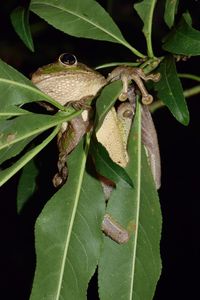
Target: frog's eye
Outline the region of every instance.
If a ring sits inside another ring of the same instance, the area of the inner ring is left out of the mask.
[[[63,65],[70,66],[75,65],[77,64],[77,60],[75,55],[68,53],[64,53],[60,55],[59,58],[59,62]]]

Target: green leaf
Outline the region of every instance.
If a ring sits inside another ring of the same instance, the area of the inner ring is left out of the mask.
[[[32,0],[30,6],[31,10],[56,28],[64,32],[73,36],[101,40],[118,43],[123,45],[131,50],[135,54],[140,57],[144,57],[144,55],[139,52],[134,48],[125,40],[117,26],[109,15],[96,1],[92,0],[78,0],[74,1],[68,0],[63,0],[59,1],[53,0]]]
[[[28,48],[33,52],[34,52],[34,47],[32,39],[31,34],[29,23],[29,11],[26,9],[22,7],[17,7],[16,9],[12,11],[11,16],[11,21],[14,28],[16,32]]]
[[[86,299],[88,283],[95,270],[100,254],[102,240],[101,225],[105,206],[104,201],[104,197],[99,182],[85,172],[86,154],[83,148],[82,141],[70,156],[68,161],[69,171],[69,176],[66,183],[49,201],[45,206],[36,223],[35,233],[36,237],[36,251],[37,263],[33,288],[30,300],[46,299],[63,300],[61,299],[79,300]]]
[[[152,27],[154,8],[155,8],[156,0],[144,0],[139,3],[136,3],[134,6],[135,9],[142,20],[144,25],[143,28],[143,32],[145,36],[147,44],[148,52],[148,56],[150,57],[154,57],[152,46],[151,36],[152,32]]]
[[[95,129],[96,133],[101,126],[105,117],[108,112],[112,107],[116,101],[120,94],[122,90],[122,84],[121,80],[117,80],[119,81],[115,81],[105,87],[102,91],[100,95],[97,100],[96,105],[95,127]]]
[[[176,70],[176,66],[173,57],[169,56],[171,57],[166,57],[162,62],[159,67],[157,71],[161,73],[161,78],[159,82],[155,84],[155,89],[157,90],[159,99],[161,99],[166,105],[177,120],[184,125],[188,125],[189,121],[189,114],[186,102],[184,97],[183,92],[182,86],[177,74]]]
[[[4,113],[8,107],[9,110],[13,106],[17,105],[21,105],[29,102],[45,100],[52,104],[56,107],[63,110],[63,106],[62,106],[57,102],[47,95],[43,93],[32,84],[33,83],[16,70],[1,60],[0,61],[0,112]]]
[[[33,160],[32,160],[23,168],[22,173],[19,180],[17,191],[17,210],[18,214],[20,214],[24,206],[28,201],[29,199],[33,194],[36,188],[36,178],[39,172]]]
[[[118,183],[116,190],[113,191],[108,203],[107,212],[124,227],[129,231],[130,237],[129,241],[125,244],[117,244],[109,238],[105,237],[98,269],[99,271],[99,291],[101,300],[130,299],[134,300],[139,299],[152,300],[161,269],[160,252],[159,248],[161,233],[161,215],[158,196],[156,191],[151,172],[148,165],[144,150],[141,146],[141,113],[138,107],[134,121],[134,125],[129,144],[129,150],[130,162],[127,168],[128,173],[134,182],[134,188],[127,188],[122,181]]]
[[[5,119],[12,117],[19,116],[19,115],[32,114],[28,111],[15,106],[10,106],[8,107],[1,108],[0,115],[0,120]]]
[[[173,28],[173,30],[167,36],[164,40],[164,43],[162,47],[165,50],[172,53],[177,54],[191,56],[195,56],[200,55],[200,31],[197,30],[191,27],[189,23],[187,22],[188,16],[187,18],[186,16],[181,18],[181,20],[177,26]]]
[[[67,115],[68,114],[58,113],[57,115],[53,116],[42,115],[38,114],[24,115],[11,120],[8,120],[0,122],[1,131],[0,138],[0,163],[2,163],[8,159],[19,154],[23,150],[25,146],[29,144],[31,140],[32,140],[42,132],[63,122],[68,121],[81,112],[82,111],[77,111],[76,113]],[[26,124],[26,126],[23,125]]]
[[[164,17],[165,22],[168,26],[170,29],[174,24],[175,16],[177,12],[179,1],[180,0],[166,0],[165,4],[165,8]]]
[[[182,16],[188,25],[192,26],[192,18],[188,11],[185,13],[184,12]]]
[[[44,131],[61,123],[65,121],[68,121],[74,117],[80,114],[81,110],[71,114],[66,114],[58,113],[54,116],[38,114],[23,115],[10,120],[5,120],[0,123],[1,128],[0,141],[0,150],[10,146],[18,142],[31,137],[33,138],[37,135]]]
[[[16,143],[9,145],[11,146],[4,147],[4,148],[0,150],[0,164],[1,164],[7,160],[11,158],[16,156],[17,155],[37,136],[37,134],[26,138]],[[11,140],[15,138],[14,134],[8,134],[8,140],[13,141]],[[1,127],[1,123],[0,125]]]
[[[13,176],[22,168],[47,145],[57,134],[59,129],[59,126],[53,130],[53,131],[41,144],[37,146],[33,149],[29,151],[23,156],[15,163],[10,167],[2,171],[0,171],[0,186],[1,186],[5,183]]]
[[[98,173],[103,176],[111,180],[116,183],[117,183],[121,180],[120,179],[126,183],[130,186],[133,187],[133,183],[131,179],[125,170],[125,169],[114,163],[111,159],[107,151],[103,146],[100,142],[99,144],[96,140],[91,142],[91,153],[95,162],[95,167]]]

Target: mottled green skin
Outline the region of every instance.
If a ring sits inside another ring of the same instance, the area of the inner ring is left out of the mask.
[[[62,105],[65,105],[69,103],[81,103],[84,107],[84,101],[95,96],[104,85],[106,85],[107,81],[101,74],[83,64],[79,63],[75,65],[64,65],[58,61],[54,63],[44,66],[38,69],[32,76],[32,82],[42,91],[50,96]]]

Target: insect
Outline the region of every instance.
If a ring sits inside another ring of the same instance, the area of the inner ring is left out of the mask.
[[[127,243],[130,238],[129,233],[125,228],[123,228],[121,224],[120,224],[115,220],[108,214],[105,214],[103,219],[102,226],[102,230],[106,235],[119,244],[123,244]]]

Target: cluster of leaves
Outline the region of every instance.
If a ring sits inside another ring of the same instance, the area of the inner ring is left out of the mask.
[[[48,202],[37,220],[35,233],[36,239],[37,264],[33,287],[30,299],[85,299],[88,284],[98,264],[99,277],[99,291],[100,299],[152,299],[161,268],[159,245],[161,230],[161,216],[158,198],[141,143],[141,110],[138,104],[131,135],[133,138],[129,141],[128,150],[130,158],[126,171],[134,186],[130,186],[122,176],[113,175],[117,182],[117,188],[113,192],[106,208],[103,194],[98,180],[87,173],[86,168],[87,157],[90,149],[90,135],[87,135],[85,143],[81,142],[70,156],[68,161],[69,175],[67,182]],[[164,20],[171,29],[163,44],[163,50],[167,51],[167,55],[159,58],[155,57],[151,39],[153,18],[156,0],[144,0],[133,5],[144,24],[143,29],[147,47],[147,54],[142,53],[126,41],[119,29],[107,12],[94,0],[59,1],[53,0],[32,0],[28,10],[20,7],[13,11],[11,18],[14,28],[29,49],[34,51],[29,24],[29,11],[35,13],[57,29],[74,36],[101,40],[120,44],[129,49],[135,55],[145,61],[139,65],[147,72],[156,68],[161,74],[161,79],[154,87],[157,92],[158,98],[162,100],[178,121],[185,125],[189,123],[189,115],[183,93],[183,89],[176,70],[174,54],[178,55],[195,56],[200,54],[200,32],[192,28],[190,16],[185,13],[179,22],[175,24],[175,18],[178,7],[178,1],[166,1]],[[39,91],[28,79],[0,60],[0,88],[1,92],[0,121],[1,130],[0,137],[0,163],[5,163],[13,158],[17,158],[14,163],[2,165],[7,167],[0,171],[0,186],[6,182],[17,172],[24,167],[18,190],[18,210],[20,211],[30,192],[29,188],[35,179],[37,173],[33,164],[29,163],[57,134],[62,121],[69,121],[80,113],[73,110],[64,108],[48,96]],[[131,231],[130,241],[125,245],[118,245],[101,233],[101,222],[106,210]],[[118,97],[121,87],[120,83],[114,83],[105,88],[96,104],[99,123]],[[23,108],[25,103],[45,100],[61,110],[53,116],[33,113]],[[49,136],[40,144],[34,147],[30,144],[38,135],[50,128],[54,128]],[[105,103],[103,111],[101,105],[98,109],[98,101]],[[116,174],[114,166],[111,171]],[[104,99],[110,99],[107,104]],[[27,183],[27,173],[30,177]],[[107,169],[105,162],[103,169]]]

